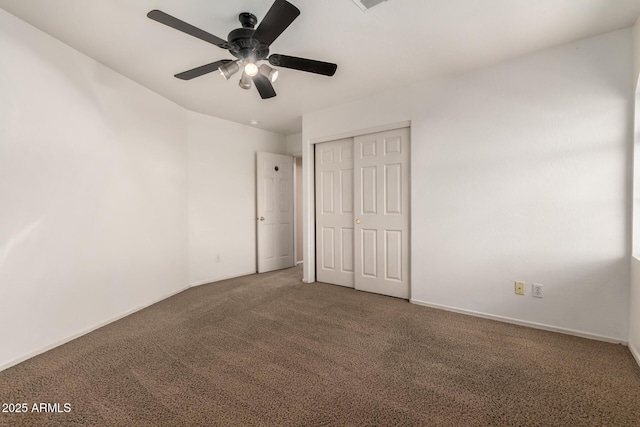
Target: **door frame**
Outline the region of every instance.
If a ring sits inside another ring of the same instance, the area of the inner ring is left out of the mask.
[[[315,210],[315,144],[341,139],[348,138],[408,127],[410,130],[410,148],[414,141],[410,120],[361,129],[348,131],[341,133],[303,140],[303,256],[303,282],[312,283],[316,281],[316,263]],[[411,224],[412,196],[409,200],[409,238],[411,243],[412,228]],[[409,265],[409,292],[411,297],[412,282],[411,277],[411,244],[410,242]],[[413,170],[411,156],[409,160],[410,170],[410,178]],[[411,182],[410,187],[411,194]]]
[[[304,177],[302,176],[299,184],[297,177],[298,172],[297,159],[301,159],[301,164],[300,169],[302,169],[302,174],[304,173],[304,160],[302,156],[302,152],[290,155],[294,158],[293,166],[294,170],[293,190],[294,206],[294,262],[295,266],[304,262],[304,258],[298,262],[297,256],[298,248],[298,239],[299,235],[298,230],[298,225],[302,226],[298,220],[299,212],[302,220],[303,210],[298,208],[298,200],[300,203],[301,207],[304,203],[304,196],[300,194],[300,200],[298,198],[298,187],[304,188],[302,181]]]

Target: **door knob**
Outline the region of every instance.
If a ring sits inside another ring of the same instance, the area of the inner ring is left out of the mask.
[[[359,219],[357,219],[355,220],[356,224],[360,224],[361,220]]]
[[[257,220],[263,221],[266,219],[262,216],[256,219],[259,219]]]

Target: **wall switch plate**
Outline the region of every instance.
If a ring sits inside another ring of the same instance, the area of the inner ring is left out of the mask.
[[[515,284],[515,293],[518,295],[524,295],[525,293],[525,283],[523,282],[516,281]]]
[[[543,285],[541,284],[534,284],[536,283],[532,284],[532,295],[533,297],[542,298],[543,296]]]

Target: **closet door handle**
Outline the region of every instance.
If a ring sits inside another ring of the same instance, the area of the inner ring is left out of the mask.
[[[257,220],[263,221],[266,219],[262,216],[256,219],[259,219]]]
[[[361,222],[361,220],[360,219],[356,219],[355,222],[356,224],[360,224]]]

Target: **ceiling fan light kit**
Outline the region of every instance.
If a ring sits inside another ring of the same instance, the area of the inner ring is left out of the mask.
[[[221,65],[218,69],[222,76],[227,80],[239,70],[239,62],[237,61],[231,61],[231,62]]]
[[[266,64],[257,65],[261,61],[268,61],[271,65],[328,76],[333,76],[338,68],[336,64],[309,59],[277,54],[268,55],[270,46],[275,40],[300,14],[299,9],[285,0],[276,0],[273,4],[256,29],[257,16],[247,12],[239,13],[239,20],[243,27],[232,30],[229,34],[226,41],[163,12],[158,10],[152,10],[146,15],[151,19],[227,50],[237,59],[224,59],[189,70],[175,75],[175,77],[184,80],[189,80],[217,70],[227,80],[242,68],[242,74],[239,84],[242,89],[250,89],[252,80],[263,100],[277,96],[272,85],[278,77],[278,71]]]
[[[239,82],[239,86],[244,89],[247,90],[251,89],[251,82],[252,80],[250,76],[245,72],[243,72],[241,78]]]
[[[258,68],[256,64],[253,61],[247,60],[244,67],[244,72],[248,75],[252,77],[254,77],[258,72]]]
[[[277,79],[279,74],[278,70],[271,68],[269,65],[265,64],[261,64],[259,68],[259,72],[264,76],[268,78],[272,83],[276,81]]]

